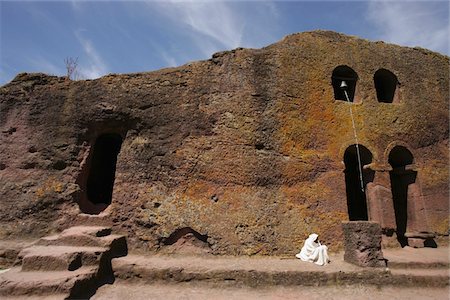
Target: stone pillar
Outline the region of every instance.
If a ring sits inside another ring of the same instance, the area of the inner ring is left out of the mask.
[[[376,170],[376,174],[373,182],[367,185],[367,203],[369,214],[369,221],[373,221],[379,223],[382,228],[389,230],[395,230],[396,224],[393,202],[391,189],[384,186],[390,186],[390,182],[389,173],[384,171],[380,169],[381,170]]]
[[[391,229],[396,229],[395,217],[392,198],[392,194],[390,190],[380,185],[371,184],[367,186],[367,196],[369,211],[369,220],[380,224],[382,228]]]
[[[344,245],[345,249],[344,260],[350,263],[365,267],[385,267],[386,263],[383,257],[381,246],[381,228],[378,223],[369,221],[350,221],[346,222],[342,222],[342,226],[344,235]]]
[[[421,194],[420,189],[417,183],[413,183],[408,186],[408,193],[407,204],[408,212],[407,231],[405,234],[407,241],[408,246],[416,248],[430,247],[435,248],[438,246],[434,240],[435,235],[429,232],[423,198]]]
[[[422,198],[419,185],[416,182],[408,186],[408,201],[407,205],[408,209],[408,213],[407,232],[429,232],[426,216],[426,212],[423,198]]]

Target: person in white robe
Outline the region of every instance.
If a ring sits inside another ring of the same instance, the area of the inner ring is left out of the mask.
[[[309,235],[309,237],[305,240],[304,245],[299,253],[295,255],[295,256],[303,261],[312,262],[318,265],[325,265],[329,263],[329,258],[327,252],[328,249],[327,246],[323,245],[319,242],[317,234],[314,233]]]

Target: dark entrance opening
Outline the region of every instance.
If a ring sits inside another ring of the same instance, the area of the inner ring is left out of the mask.
[[[385,69],[379,69],[374,75],[374,82],[377,94],[377,98],[379,102],[390,103],[394,102],[395,98],[395,92],[398,84],[398,80],[396,76],[391,72]]]
[[[389,155],[389,163],[393,169],[390,173],[390,179],[396,223],[396,230],[397,238],[402,247],[407,245],[407,239],[405,236],[407,225],[408,213],[407,215],[408,204],[407,206],[408,198],[408,186],[416,182],[417,172],[412,170],[408,170],[406,166],[413,164],[413,155],[408,149],[402,146],[396,146],[391,151]]]
[[[335,100],[347,101],[344,91],[341,87],[342,81],[345,81],[347,85],[347,92],[350,102],[353,102],[355,97],[356,85],[358,79],[358,75],[354,70],[347,66],[338,66],[333,70],[332,77],[332,85],[333,87]]]
[[[345,171],[344,170],[345,176],[347,202],[349,217],[349,221],[364,220],[368,221],[368,215],[366,199],[366,184],[373,181],[375,172],[371,170],[367,169],[362,172],[364,190],[362,189],[360,175],[357,151],[356,145],[351,145],[346,150],[344,155]],[[359,144],[359,148],[362,166],[370,164],[372,161],[372,153],[365,147]]]
[[[98,137],[94,145],[92,155],[90,161],[89,171],[86,186],[87,200],[93,204],[90,213],[98,213],[106,208],[111,202],[116,170],[117,156],[121,149],[122,139],[120,135],[116,134],[104,134]]]

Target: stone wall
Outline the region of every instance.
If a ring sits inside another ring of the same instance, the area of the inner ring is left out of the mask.
[[[42,74],[20,74],[10,83],[0,88],[0,238],[36,237],[70,226],[81,211],[92,212],[98,209],[120,231],[128,235],[131,247],[152,251],[162,248],[166,239],[185,228],[204,238],[214,254],[273,254],[296,253],[310,232],[318,233],[331,250],[342,247],[341,221],[348,220],[344,155],[355,142],[349,110],[351,105],[360,144],[371,153],[371,161],[363,168],[373,175],[365,177],[368,217],[381,223],[386,232],[397,228],[392,200],[389,157],[394,146],[402,146],[413,154],[414,162],[406,166],[418,174],[412,188],[417,209],[413,211],[417,230],[448,233],[448,130],[449,58],[424,49],[401,47],[380,42],[372,42],[331,32],[315,31],[288,36],[279,42],[262,49],[240,49],[214,54],[210,60],[190,63],[186,65],[147,73],[108,75],[96,80],[72,81]],[[111,205],[89,207],[88,185],[96,139],[104,134],[114,134],[122,139],[117,161]],[[335,98],[331,77],[337,66],[349,66],[357,75],[353,104]],[[397,77],[396,100],[392,103],[378,102],[373,75],[380,69],[387,69]]]

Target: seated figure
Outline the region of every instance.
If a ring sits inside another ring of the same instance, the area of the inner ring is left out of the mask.
[[[319,242],[317,234],[314,233],[309,235],[309,237],[305,240],[304,245],[299,253],[295,256],[303,261],[312,262],[318,265],[325,265],[329,263],[329,258],[327,252],[327,246],[323,245]]]

